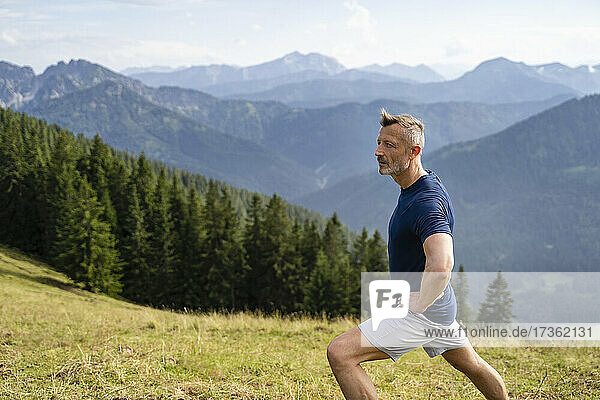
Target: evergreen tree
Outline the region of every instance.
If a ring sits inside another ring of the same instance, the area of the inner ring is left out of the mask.
[[[17,233],[14,242],[16,246],[28,252],[44,256],[45,246],[43,242],[45,234],[45,226],[47,225],[48,213],[47,209],[45,188],[46,170],[46,162],[43,158],[40,140],[38,134],[34,131],[30,131],[25,138],[24,153],[24,158],[26,162],[26,168],[23,174],[22,181],[22,189],[19,209],[21,214],[18,218],[20,222],[16,231]]]
[[[174,173],[169,190],[169,211],[172,221],[172,227],[171,231],[173,254],[171,275],[169,279],[170,286],[168,302],[172,307],[180,308],[185,306],[190,307],[185,302],[186,292],[188,285],[184,280],[189,279],[187,272],[189,266],[183,262],[183,258],[186,251],[187,244],[185,240],[187,226],[185,222],[189,219],[188,209],[178,177]]]
[[[363,227],[361,234],[355,239],[351,255],[351,264],[352,278],[350,296],[350,301],[354,308],[353,313],[358,313],[361,302],[361,272],[368,272],[371,262],[370,246],[370,241],[367,230]]]
[[[298,287],[299,291],[298,296],[300,299],[297,309],[309,311],[310,309],[303,303],[308,299],[307,292],[312,272],[317,269],[319,256],[319,252],[322,252],[322,239],[314,221],[306,220],[301,233],[299,247],[300,259],[301,265],[298,272],[299,278]]]
[[[121,289],[118,272],[120,264],[115,246],[115,240],[107,223],[101,219],[103,212],[101,204],[97,200],[95,193],[84,177],[80,182],[75,207],[67,213],[62,221],[63,225],[58,227],[59,234],[57,239],[56,247],[58,251],[57,261],[74,281],[84,283],[86,289],[111,295],[117,295]]]
[[[203,217],[206,229],[206,233],[204,246],[206,255],[205,260],[206,264],[205,268],[207,272],[205,293],[207,293],[208,306],[219,309],[228,309],[244,307],[239,302],[240,292],[246,271],[243,248],[236,237],[236,232],[239,221],[227,191],[223,190],[220,197],[215,182],[211,180],[206,196]]]
[[[355,312],[359,304],[355,304],[355,300],[352,295],[355,290],[353,287],[360,278],[360,272],[350,270],[350,261],[347,241],[340,222],[335,212],[332,217],[328,220],[323,237],[323,250],[332,273],[335,278],[334,284],[338,286],[332,293],[331,302],[335,308],[336,312],[342,314]]]
[[[151,211],[151,207],[154,183],[154,177],[149,164],[145,157],[144,151],[138,156],[138,158],[135,170],[132,174],[134,183],[135,183],[141,209],[144,214],[144,217],[147,218]]]
[[[264,215],[264,241],[263,246],[264,262],[267,272],[261,279],[263,287],[262,291],[266,297],[260,306],[270,311],[277,310],[288,311],[290,290],[287,279],[293,267],[289,265],[285,257],[289,250],[290,223],[282,198],[274,194],[266,207]]]
[[[493,323],[506,323],[511,322],[514,317],[512,313],[512,298],[506,281],[499,270],[496,277],[488,286],[486,293],[486,297],[480,306],[478,319],[480,322]]]
[[[264,252],[265,238],[264,215],[263,217],[264,210],[260,196],[257,194],[253,194],[246,219],[242,243],[245,250],[246,262],[248,269],[245,282],[246,305],[250,308],[259,308],[264,304],[267,293],[263,293],[264,286],[260,283],[267,273],[267,269]]]
[[[117,240],[117,248],[121,254],[123,250],[122,245],[124,234],[123,229],[128,212],[130,198],[125,195],[130,193],[128,185],[130,181],[130,171],[122,160],[114,158],[106,174],[111,204],[114,210],[114,218],[116,225],[115,235]],[[107,220],[110,220],[110,212],[107,212]]]
[[[362,272],[367,271],[369,263],[369,239],[368,232],[364,226],[361,233],[354,241],[352,250],[351,255],[351,264],[354,269]]]
[[[322,250],[322,238],[314,221],[306,220],[304,224],[303,230],[300,243],[300,252],[302,255],[302,266],[304,271],[306,271],[306,278],[308,279],[311,271],[316,268],[318,255],[319,251]]]
[[[189,192],[187,204],[188,209],[182,241],[185,245],[181,255],[181,268],[177,277],[177,283],[180,287],[181,294],[180,297],[175,299],[178,303],[179,308],[186,307],[195,309],[207,304],[205,291],[207,287],[206,282],[207,271],[204,268],[207,263],[204,252],[203,245],[206,239],[206,234],[202,217],[202,208],[194,187]]]
[[[302,229],[298,218],[296,217],[292,225],[288,239],[283,263],[284,267],[283,276],[284,277],[283,286],[288,292],[281,297],[281,310],[288,312],[297,311],[301,309],[304,298],[304,287],[307,276],[303,266],[302,254],[300,248],[302,233]]]
[[[169,188],[164,168],[159,174],[152,199],[149,218],[150,248],[150,254],[148,258],[148,262],[152,267],[153,274],[150,291],[154,304],[170,305],[169,303],[170,289],[172,286],[171,278],[173,277],[174,265],[176,261],[174,250],[174,246],[175,242],[172,217],[170,213],[169,198]]]
[[[336,315],[340,314],[341,303],[344,294],[342,288],[339,284],[339,278],[330,266],[329,261],[327,257],[322,250],[319,250],[315,267],[312,271],[308,280],[305,291],[304,310],[315,314],[324,312],[330,315]]]
[[[473,318],[473,310],[468,301],[469,287],[466,273],[464,271],[464,267],[461,263],[458,272],[455,272],[452,281],[452,286],[454,290],[457,303],[457,314],[456,319],[457,321],[470,322]]]
[[[133,181],[131,181],[127,192],[129,201],[127,214],[122,224],[123,226],[122,250],[121,254],[123,258],[125,266],[123,270],[123,295],[127,298],[141,303],[148,304],[152,303],[152,299],[150,293],[150,289],[153,283],[152,279],[154,275],[148,260],[150,256],[149,234],[146,229],[146,224],[143,210],[141,208],[137,193],[137,187]]]
[[[77,153],[74,148],[75,142],[67,135],[59,134],[56,138],[55,146],[52,152],[47,171],[46,186],[47,222],[44,232],[45,241],[47,245],[45,252],[51,260],[56,261],[58,256],[61,255],[61,250],[54,245],[58,242],[59,235],[67,235],[62,230],[69,228],[68,224],[69,216],[72,211],[77,205],[77,193],[76,189],[79,185],[80,175],[76,168]]]
[[[387,272],[389,269],[388,263],[387,246],[385,242],[380,234],[377,229],[368,243],[368,258],[367,271],[372,272]]]

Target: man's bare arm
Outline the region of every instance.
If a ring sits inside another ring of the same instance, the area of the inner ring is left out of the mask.
[[[451,277],[451,272],[454,264],[452,235],[444,233],[437,233],[428,237],[423,244],[426,259],[425,268],[425,272],[422,278],[419,298],[411,309],[414,312],[422,313],[441,296]]]

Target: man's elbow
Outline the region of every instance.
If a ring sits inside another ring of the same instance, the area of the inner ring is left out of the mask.
[[[440,257],[440,259],[433,261],[435,262],[426,263],[425,272],[440,273],[450,274],[453,268],[454,264],[454,260],[452,254],[444,257]]]

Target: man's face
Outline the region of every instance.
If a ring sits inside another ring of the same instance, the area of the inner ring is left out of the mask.
[[[410,164],[410,158],[405,143],[400,136],[402,127],[396,124],[386,126],[381,128],[377,140],[377,148],[375,152],[379,167],[379,173],[382,175],[399,175],[406,171]]]

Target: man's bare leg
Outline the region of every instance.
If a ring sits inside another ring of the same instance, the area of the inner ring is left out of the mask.
[[[361,346],[361,337],[364,345],[369,343],[358,327],[355,327],[332,340],[327,349],[327,356],[332,370],[345,398],[350,400],[357,399],[377,399],[377,395],[372,381],[360,365],[361,362],[390,358],[387,354],[372,346]]]
[[[445,351],[442,355],[453,367],[462,372],[470,379],[484,396],[489,400],[508,400],[508,394],[504,383],[498,372],[493,368],[476,353],[470,345],[465,347]]]

